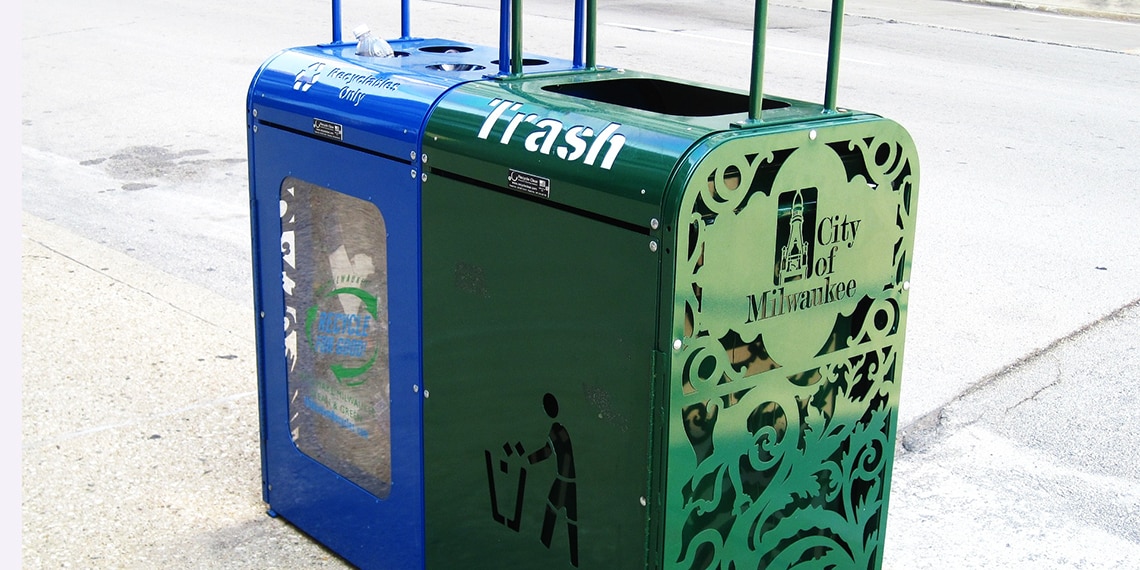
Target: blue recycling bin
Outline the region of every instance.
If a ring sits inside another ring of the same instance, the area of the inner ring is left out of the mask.
[[[422,471],[420,305],[420,187],[422,170],[421,133],[428,113],[442,94],[459,83],[484,79],[488,63],[499,55],[495,50],[448,40],[405,38],[391,41],[396,56],[387,59],[355,55],[356,43],[339,42],[284,50],[266,61],[252,80],[247,101],[254,273],[261,417],[263,493],[272,515],[279,515],[361,567],[412,568],[424,566]],[[534,68],[566,68],[570,63],[553,59]]]

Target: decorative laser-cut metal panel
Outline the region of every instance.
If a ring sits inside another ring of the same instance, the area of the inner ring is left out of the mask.
[[[667,568],[878,568],[881,564],[899,388],[918,178],[917,156],[908,134],[892,121],[865,119],[842,125],[731,137],[707,153],[689,176],[679,211],[673,315],[664,548]]]

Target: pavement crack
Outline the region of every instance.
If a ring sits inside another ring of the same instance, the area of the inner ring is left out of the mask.
[[[224,330],[231,335],[236,333],[224,326],[218,324],[175,304],[168,300],[157,296],[145,289],[139,288],[108,273],[105,268],[97,268],[66,254],[59,250],[41,241],[25,236],[26,239],[35,243],[47,250],[76,264],[102,276],[110,280],[116,284],[121,285],[166,305],[177,311],[208,325]]]
[[[250,391],[222,396],[211,400],[199,402],[186,406],[177,409],[140,416],[115,423],[96,426],[59,435],[46,439],[28,442],[24,442],[20,448],[24,451],[31,451],[53,445],[58,445],[70,440],[110,430],[114,430],[136,426],[173,416],[183,415],[189,412],[226,405],[239,400],[253,398],[259,394],[255,391]]]
[[[1032,394],[1005,409],[1005,413],[1007,414],[1013,411],[1025,403],[1031,401],[1035,401],[1039,395],[1048,390],[1059,385],[1062,379],[1061,366],[1059,362],[1054,362],[1057,366],[1054,380],[1046,385],[1040,387]]]
[[[1088,334],[1093,330],[1119,319],[1126,313],[1140,307],[1140,298],[1136,298],[1105,315],[1080,327],[1040,348],[1025,355],[1006,366],[985,376],[959,393],[942,405],[897,430],[899,447],[902,452],[920,452],[947,436],[946,411],[967,398],[981,391],[989,388],[1023,368],[1051,355],[1063,345]],[[1005,409],[1006,414],[1026,402],[1034,399],[1044,392],[1060,383],[1060,364],[1058,364],[1056,377],[1048,384],[1040,387],[1030,396]],[[950,427],[957,428],[967,427],[977,422],[981,417],[973,418],[955,418]]]
[[[136,20],[100,26],[95,26],[80,28],[60,30],[53,32],[22,38],[22,41],[35,40],[57,36],[106,30],[133,26],[139,23]]]

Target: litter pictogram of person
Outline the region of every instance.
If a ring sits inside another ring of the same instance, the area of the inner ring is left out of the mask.
[[[549,549],[560,513],[565,519],[567,530],[570,561],[574,567],[578,567],[578,543],[576,478],[572,447],[569,432],[557,419],[559,408],[557,399],[548,392],[543,399],[543,406],[547,415],[553,420],[546,441],[543,446],[527,454],[521,443],[503,445],[503,449],[508,460],[512,455],[525,456],[527,464],[533,465],[554,457],[557,470],[548,495],[540,537],[542,544]],[[513,530],[519,532],[526,478],[526,467],[519,468],[514,517],[508,518],[500,512],[490,451],[485,451],[492,507],[492,515],[495,520]],[[507,460],[500,460],[500,470],[507,474],[509,466]]]

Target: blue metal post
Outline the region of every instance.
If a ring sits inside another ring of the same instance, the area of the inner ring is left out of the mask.
[[[582,69],[584,62],[584,44],[585,40],[584,36],[585,30],[585,7],[584,0],[575,0],[574,15],[574,31],[573,66],[576,69]]]
[[[331,4],[332,6],[332,43],[341,43],[341,4],[340,0],[332,0]]]
[[[411,39],[410,26],[410,19],[409,0],[402,0],[401,5],[401,39]]]
[[[510,55],[511,37],[510,33],[512,0],[501,0],[500,15],[500,32],[499,55],[499,76],[506,76],[510,74]]]

